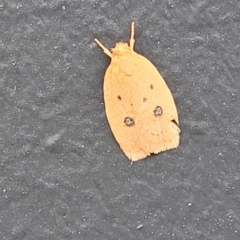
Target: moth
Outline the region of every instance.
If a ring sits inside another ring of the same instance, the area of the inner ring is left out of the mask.
[[[156,154],[163,151],[175,148],[179,145],[180,133],[178,115],[175,103],[172,95],[166,83],[154,65],[148,59],[134,51],[134,21],[131,24],[131,31],[129,43],[125,43],[119,42],[111,51],[104,46],[97,38],[94,39],[98,46],[102,49],[105,54],[111,58],[110,64],[106,71],[103,85],[105,108],[107,119],[113,134],[120,147],[128,158],[132,161],[136,161],[144,158],[152,154]]]

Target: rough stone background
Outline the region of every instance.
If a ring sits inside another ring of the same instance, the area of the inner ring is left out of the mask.
[[[191,239],[240,240],[240,152],[239,147],[240,107],[240,2],[236,0],[229,1],[221,0],[181,0],[117,1],[73,0],[69,1],[49,0],[28,1],[0,0],[0,145],[1,149],[0,168],[0,238],[4,240],[32,240],[101,239],[105,240],[120,239],[186,240]],[[131,165],[113,138],[105,116],[102,87],[104,73],[110,61],[92,40],[97,36],[109,49],[119,41],[128,41],[130,21],[136,22],[136,51],[150,59],[162,73],[174,96],[179,113],[181,131],[181,143],[178,149],[155,155]]]

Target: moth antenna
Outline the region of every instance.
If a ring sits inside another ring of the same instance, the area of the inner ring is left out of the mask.
[[[103,52],[111,58],[112,58],[112,53],[108,50],[110,49],[107,49],[96,37],[94,40],[97,44],[103,51]]]
[[[133,21],[131,24],[131,29],[130,42],[130,46],[131,50],[133,50],[135,41],[134,38],[134,28],[135,26]]]

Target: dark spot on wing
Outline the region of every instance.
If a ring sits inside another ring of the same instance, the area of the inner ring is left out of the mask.
[[[177,126],[179,126],[177,122],[173,119],[173,120],[170,121],[172,122]]]
[[[134,119],[129,117],[126,117],[124,120],[124,122],[126,125],[130,127],[134,125],[135,123],[134,124]]]
[[[154,115],[157,116],[158,116],[162,115],[163,111],[161,107],[160,106],[156,106],[156,108],[154,110]]]

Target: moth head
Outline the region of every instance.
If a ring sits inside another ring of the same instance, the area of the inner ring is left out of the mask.
[[[112,50],[112,54],[116,56],[117,55],[124,55],[126,53],[131,51],[131,50],[128,44],[126,43],[125,43],[119,42],[121,43],[116,43],[116,45]]]

